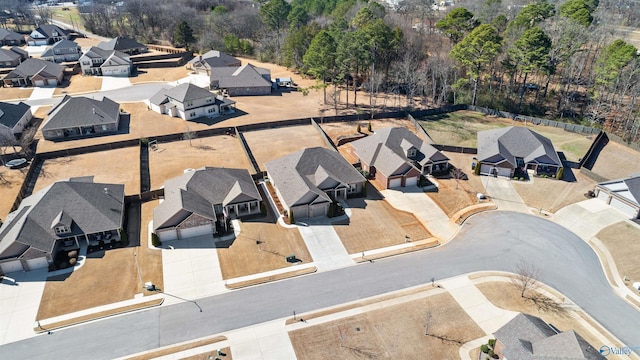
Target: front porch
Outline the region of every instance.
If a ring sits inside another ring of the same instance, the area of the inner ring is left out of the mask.
[[[261,211],[260,206],[260,201],[254,201],[248,202],[238,204],[234,204],[228,205],[224,207],[226,217],[232,219],[233,219],[262,212]]]

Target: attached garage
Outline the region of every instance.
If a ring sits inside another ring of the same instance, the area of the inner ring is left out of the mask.
[[[43,257],[39,258],[26,260],[27,269],[32,270],[44,268],[48,268],[49,264],[47,260],[46,257]]]
[[[640,174],[627,178],[603,182],[597,184],[595,188],[597,198],[608,204],[612,207],[627,215],[631,219],[636,219],[640,218]]]
[[[11,260],[6,262],[0,263],[0,273],[5,274],[11,273],[12,272],[23,271],[24,269],[20,260],[16,259],[17,260]]]
[[[47,86],[56,86],[58,85],[58,81],[55,79],[47,79],[49,80],[45,80],[47,81],[45,82]]]
[[[160,241],[166,241],[177,240],[177,231],[174,229],[169,229],[167,230],[158,230],[157,233],[156,233]]]
[[[629,205],[614,197],[613,196],[610,203],[611,207],[612,207],[619,210],[625,214],[630,218],[636,218],[638,213],[637,209]]]
[[[309,213],[309,217],[317,217],[324,216],[326,215],[325,210],[325,206],[321,204],[322,205],[316,205],[310,206]]]
[[[34,83],[35,86],[40,87],[45,86],[45,84],[44,80],[36,80]]]
[[[418,177],[413,177],[411,178],[407,178],[405,182],[405,186],[417,186],[418,182]]]
[[[191,238],[199,236],[209,235],[212,236],[213,234],[213,227],[211,223],[203,225],[187,228],[183,228],[179,229],[181,239]]]
[[[491,174],[493,166],[488,164],[482,164],[480,170],[481,174]]]
[[[597,197],[599,199],[607,203],[609,202],[609,194],[604,191],[599,191]]]
[[[389,188],[397,188],[402,186],[402,178],[392,178],[394,179],[389,179]]]

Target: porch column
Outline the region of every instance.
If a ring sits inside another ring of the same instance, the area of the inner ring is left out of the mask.
[[[237,204],[235,206],[234,204],[236,216],[239,216],[239,207]]]
[[[80,247],[78,239],[78,236],[74,236],[74,242],[76,243],[76,247],[80,248],[78,247]]]

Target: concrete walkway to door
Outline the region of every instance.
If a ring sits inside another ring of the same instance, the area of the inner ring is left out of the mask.
[[[487,193],[491,199],[497,206],[498,210],[509,211],[513,211],[526,213],[530,213],[529,207],[525,203],[513,187],[510,179],[500,177],[486,176],[482,176],[481,179]]]

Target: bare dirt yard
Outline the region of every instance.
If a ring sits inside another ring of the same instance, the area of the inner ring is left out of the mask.
[[[360,125],[362,133],[369,134],[368,130],[368,125],[370,122],[373,133],[378,129],[393,127],[403,127],[420,137],[420,135],[410,121],[406,119],[394,118],[386,119],[365,120],[349,122],[337,122],[320,124],[322,128],[332,141],[337,144],[339,139],[354,135],[358,135],[357,130],[358,125]]]
[[[604,244],[614,260],[620,277],[629,279],[626,285],[631,286],[633,282],[640,282],[640,265],[637,260],[637,254],[640,254],[640,227],[637,225],[633,225],[626,222],[619,222],[600,231],[596,236]]]
[[[141,276],[144,282],[150,281],[160,289],[164,289],[163,274],[162,251],[160,250],[149,248],[149,229],[148,224],[153,218],[153,209],[158,206],[160,200],[155,200],[150,202],[142,203],[141,208],[140,241],[140,245],[137,249],[137,258],[140,266]],[[145,295],[153,294],[145,289],[144,291]]]
[[[253,131],[243,133],[245,139],[255,158],[257,163],[261,170],[265,170],[264,165],[265,163],[305,148],[316,147],[326,147],[325,143],[314,127],[310,125],[301,125],[263,130]]]
[[[13,87],[3,87],[0,93],[0,100],[24,100],[28,99],[33,91],[33,88],[29,88],[27,87],[23,88]]]
[[[610,180],[623,178],[636,173],[640,173],[640,153],[625,146],[612,141],[609,142],[600,153],[592,170],[592,171],[601,176]]]
[[[482,337],[484,333],[449,294],[444,293],[386,307],[322,324],[288,332],[298,359],[308,360],[333,359],[360,359],[365,358],[388,359],[457,359],[460,345],[471,340]],[[425,328],[428,323],[429,334],[446,337],[453,340],[445,342],[433,336],[425,336]]]
[[[566,169],[565,174],[568,178],[568,171],[571,171],[576,180],[572,182],[547,178],[543,178],[533,177],[532,181],[526,182],[512,181],[513,186],[525,203],[530,207],[543,211],[554,213],[564,207],[587,199],[584,195],[588,190],[593,190],[596,182],[574,169]]]
[[[235,137],[223,135],[205,138],[201,138],[158,144],[157,150],[149,152],[149,164],[152,189],[160,188],[166,180],[176,177],[184,173],[184,170],[190,168],[195,169],[207,166],[212,167],[243,168],[253,172],[248,159],[245,155],[239,140]]]
[[[21,169],[10,169],[0,165],[0,219],[6,219],[6,217],[9,213],[13,204],[17,197],[27,172],[28,167]]]
[[[35,185],[34,193],[58,180],[74,177],[89,176],[94,176],[94,182],[99,183],[112,183],[125,185],[125,194],[136,194],[140,192],[140,156],[138,147],[125,148],[98,152],[47,160],[45,160]]]
[[[93,46],[97,46],[101,41],[97,39],[92,37],[82,38],[79,37],[74,40],[83,50],[87,50],[91,47]]]
[[[90,76],[81,74],[77,74],[70,77],[66,77],[63,81],[54,91],[54,95],[72,94],[81,93],[91,92],[100,90],[102,85],[102,78],[94,76]]]
[[[508,282],[499,282],[495,281],[491,282],[476,283],[476,287],[495,305],[503,309],[520,312],[536,316],[553,325],[561,331],[572,330],[578,333],[595,348],[599,348],[601,344],[613,344],[613,342],[602,336],[594,335],[571,315],[577,315],[577,311],[567,310],[566,315],[548,312],[544,312],[538,309],[532,302],[521,297],[518,289]]]
[[[350,207],[352,214],[348,221],[340,221],[334,223],[334,227],[348,253],[353,254],[375,249],[401,244],[406,241],[405,236],[409,236],[409,241],[416,241],[428,239],[431,235],[413,214],[394,209],[375,192],[375,195],[370,195],[365,198],[353,198],[346,201]]]
[[[138,69],[138,75],[130,78],[130,82],[134,84],[146,82],[154,82],[158,81],[163,82],[165,81],[170,82],[178,80],[184,78],[189,75],[190,71],[184,66],[178,66],[180,67],[156,68],[150,68]]]

